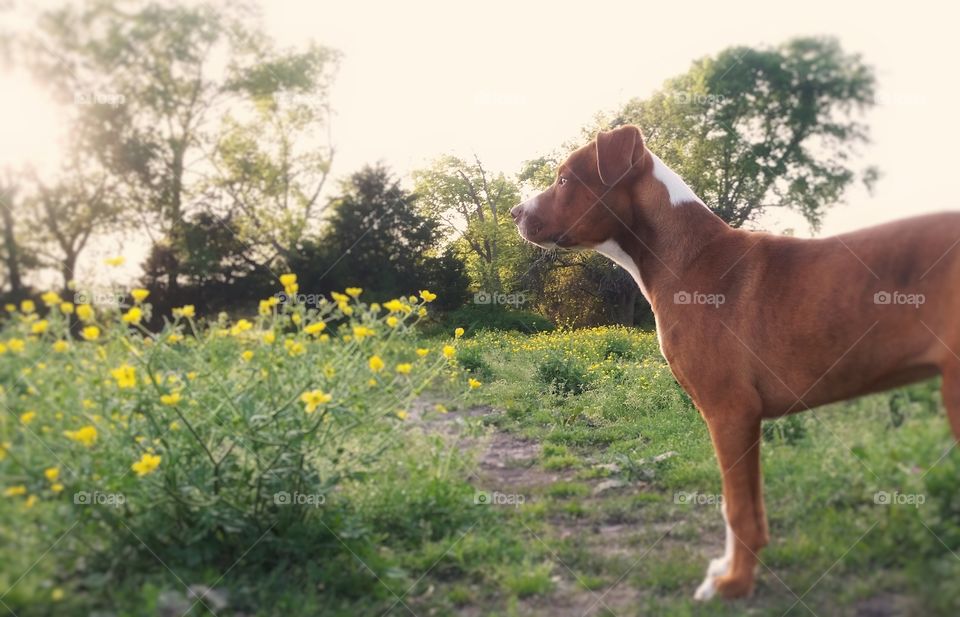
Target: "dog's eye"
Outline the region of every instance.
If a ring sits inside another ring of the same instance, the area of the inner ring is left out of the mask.
[[[558,184],[561,186],[564,186],[567,182],[567,178],[566,178],[563,176],[559,176],[558,180]]]

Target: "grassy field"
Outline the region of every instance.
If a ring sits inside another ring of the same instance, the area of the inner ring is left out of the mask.
[[[148,303],[96,311],[71,306],[17,307],[3,328],[0,367],[6,413],[0,423],[2,461],[0,607],[18,615],[741,615],[954,615],[960,604],[960,471],[934,381],[772,422],[765,427],[763,454],[772,543],[762,554],[756,596],[745,601],[699,605],[690,600],[710,558],[723,552],[719,478],[705,426],[663,362],[653,333],[607,328],[528,335],[498,332],[423,338],[413,324],[429,315],[429,293],[371,307],[353,289],[315,309],[267,303],[255,319],[202,324],[182,310],[158,336],[138,328],[135,308],[148,313]]]

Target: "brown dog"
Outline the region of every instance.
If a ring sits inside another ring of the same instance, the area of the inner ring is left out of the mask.
[[[943,399],[955,437],[960,440],[960,279],[960,212],[927,215],[825,239],[798,239],[733,229],[706,208],[685,183],[645,147],[640,131],[632,125],[599,134],[596,140],[574,152],[559,168],[555,183],[541,194],[511,209],[522,237],[543,247],[595,249],[629,271],[654,310],[661,350],[678,382],[689,394],[708,425],[722,473],[727,540],[725,556],[713,560],[695,598],[738,597],[752,593],[758,551],[768,542],[760,466],[761,419],[776,417],[941,374],[943,378]]]

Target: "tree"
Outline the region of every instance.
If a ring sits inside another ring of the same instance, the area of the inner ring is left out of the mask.
[[[8,169],[4,171],[4,176],[0,181],[0,224],[2,228],[0,232],[0,245],[2,245],[2,259],[5,270],[7,284],[9,288],[9,298],[13,300],[20,300],[28,294],[23,280],[24,269],[28,266],[28,258],[22,249],[21,242],[22,224],[14,215],[14,210],[16,206],[21,188],[19,183],[15,180],[12,172]]]
[[[479,159],[470,164],[456,157],[446,156],[437,160],[430,168],[414,172],[415,188],[425,213],[443,224],[447,229],[447,236],[461,245],[471,277],[479,288],[496,294],[504,290],[503,280],[514,281],[520,242],[508,211],[520,201],[518,187],[502,174],[492,174],[485,169]]]
[[[30,228],[38,245],[37,253],[43,265],[58,269],[62,278],[62,286],[65,293],[74,278],[78,259],[93,234],[114,231],[122,212],[113,181],[102,169],[94,169],[78,152],[74,152],[60,177],[54,182],[49,184],[36,177],[37,192],[27,201],[30,214]]]
[[[812,228],[817,229],[826,209],[841,201],[846,191],[859,177],[869,188],[879,175],[873,166],[857,172],[850,164],[858,146],[868,141],[868,130],[861,117],[873,104],[875,83],[873,72],[857,55],[844,53],[837,41],[827,38],[798,38],[773,49],[730,47],[714,57],[695,61],[688,72],[668,81],[648,99],[633,99],[613,114],[601,114],[583,130],[583,139],[592,139],[597,131],[634,123],[643,129],[647,146],[680,175],[714,212],[735,228],[753,222],[769,208],[788,208],[802,214]],[[553,181],[556,167],[578,144],[567,144],[556,152],[527,162],[519,175],[520,182],[542,188]],[[615,284],[606,287],[610,294],[606,301],[625,308],[619,313],[626,322],[633,322],[632,311],[626,309],[637,297],[635,286]],[[572,274],[563,278],[575,289],[584,289]],[[595,256],[565,257],[564,262],[599,259]],[[596,275],[593,265],[577,267]],[[623,283],[630,279],[625,272],[617,273]],[[544,278],[542,292],[551,282]]]
[[[267,267],[279,260],[279,269],[288,269],[308,232],[318,229],[320,196],[329,174],[333,151],[325,134],[329,112],[326,102],[326,91],[335,57],[334,53],[324,48],[312,48],[301,54],[291,54],[283,58],[273,58],[263,44],[257,53],[264,63],[261,70],[248,72],[233,85],[247,92],[251,108],[249,120],[242,120],[232,115],[227,118],[212,158],[216,171],[210,186],[226,196],[227,208],[240,236]]]
[[[879,175],[872,166],[859,173],[849,166],[857,146],[868,142],[868,128],[860,118],[874,104],[875,76],[858,55],[844,53],[836,39],[799,37],[773,49],[735,47],[696,62],[687,73],[667,82],[664,88],[646,100],[635,99],[627,103],[607,124],[608,128],[631,123],[643,128],[648,146],[685,179],[706,204],[733,227],[743,226],[771,207],[799,211],[814,229],[818,228],[825,210],[841,201],[846,190],[860,177],[870,186]]]
[[[341,194],[328,204],[329,217],[325,231],[318,243],[309,242],[294,265],[304,293],[317,293],[357,286],[365,288],[369,298],[382,300],[433,287],[432,291],[438,292],[440,287],[455,290],[463,278],[462,267],[448,256],[437,256],[436,249],[440,236],[437,223],[422,214],[417,205],[415,196],[402,188],[383,165],[375,167],[366,167],[350,176],[341,186]]]
[[[209,159],[219,140],[218,120],[252,100],[258,101],[285,93],[311,93],[322,98],[325,84],[318,76],[333,54],[321,47],[312,47],[303,52],[278,53],[264,37],[255,34],[248,11],[223,2],[192,5],[160,2],[88,2],[79,7],[67,6],[44,14],[30,48],[31,65],[53,85],[63,98],[79,103],[78,130],[86,131],[105,167],[124,183],[128,202],[140,205],[145,229],[158,229],[167,243],[175,247],[185,230],[187,216],[213,206],[207,194]],[[166,274],[169,288],[176,290],[179,272],[175,267]]]

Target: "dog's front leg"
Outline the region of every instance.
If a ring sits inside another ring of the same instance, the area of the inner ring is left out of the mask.
[[[758,416],[709,415],[705,413],[722,474],[724,503],[723,508],[727,535],[725,556],[711,561],[706,578],[696,591],[695,599],[706,600],[717,594],[725,598],[741,597],[752,593],[758,552],[767,542],[767,530],[762,498],[760,468],[760,421]]]

